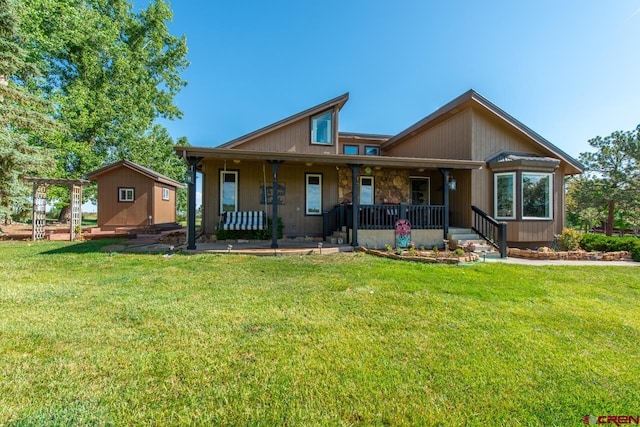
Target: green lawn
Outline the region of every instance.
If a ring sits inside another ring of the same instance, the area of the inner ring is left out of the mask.
[[[640,411],[640,269],[620,267],[532,267],[498,264],[481,264],[461,267],[410,263],[371,257],[363,254],[292,257],[251,257],[227,255],[164,256],[102,253],[96,249],[108,241],[82,243],[0,243],[0,425],[198,425],[580,425],[583,415],[638,415]]]

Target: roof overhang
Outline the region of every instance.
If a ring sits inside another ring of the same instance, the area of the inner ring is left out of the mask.
[[[87,179],[95,180],[100,176],[113,170],[123,167],[130,169],[157,182],[178,188],[185,188],[184,184],[183,184],[143,166],[127,160],[122,160],[108,165],[93,171],[87,174]]]
[[[354,164],[411,169],[418,168],[425,168],[480,169],[487,164],[483,161],[448,159],[438,159],[403,157],[375,156],[332,154],[319,154],[270,152],[220,148],[192,147],[173,147],[177,154],[186,160],[190,158],[228,160],[275,161],[283,161],[288,163],[299,164],[309,163],[342,166],[349,164]]]

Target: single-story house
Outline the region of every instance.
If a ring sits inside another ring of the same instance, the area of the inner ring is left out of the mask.
[[[476,92],[470,90],[396,135],[338,132],[340,113],[350,95],[345,94],[216,147],[175,147],[176,152],[190,165],[189,204],[195,207],[195,187],[196,171],[202,172],[203,212],[203,233],[212,234],[229,218],[228,212],[265,212],[269,217],[281,216],[286,236],[327,236],[337,229],[347,229],[350,244],[382,247],[386,244],[393,245],[396,221],[400,219],[408,220],[415,245],[441,246],[453,227],[468,229],[497,244],[524,247],[548,245],[564,226],[565,176],[582,173],[584,167],[576,160]],[[189,209],[188,246],[195,249],[195,209]],[[277,247],[275,236],[272,246]]]
[[[97,181],[98,226],[103,229],[116,228],[131,228],[146,227],[163,224],[176,223],[176,190],[184,185],[155,171],[127,160],[123,160],[108,165],[92,172],[87,175],[88,179]]]

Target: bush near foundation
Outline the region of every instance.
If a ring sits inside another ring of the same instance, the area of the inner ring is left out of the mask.
[[[558,237],[558,245],[560,250],[565,251],[574,251],[580,248],[581,241],[583,237],[583,233],[577,230],[570,228],[565,228],[562,233]]]
[[[634,261],[640,261],[640,239],[635,237],[622,237],[608,236],[597,234],[587,233],[582,238],[580,244],[583,249],[587,251],[600,251],[605,252],[626,251],[630,252]]]

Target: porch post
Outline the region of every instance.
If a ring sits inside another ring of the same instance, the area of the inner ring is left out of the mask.
[[[200,157],[188,157],[187,160],[189,166],[188,177],[188,199],[187,214],[188,212],[187,221],[187,250],[196,250],[195,224],[196,220],[196,167],[202,158]]]
[[[278,248],[278,196],[278,170],[280,166],[284,161],[274,160],[266,160],[271,166],[273,174],[273,179],[272,184],[273,188],[272,205],[272,241],[271,248],[275,249]]]
[[[443,190],[444,202],[443,235],[443,239],[447,239],[448,232],[449,228],[449,212],[450,208],[449,201],[449,175],[452,169],[448,168],[440,168],[440,171],[443,177]]]
[[[361,164],[348,164],[352,171],[352,203],[353,207],[352,218],[352,246],[359,246],[358,239],[359,213],[358,183],[358,175]]]

